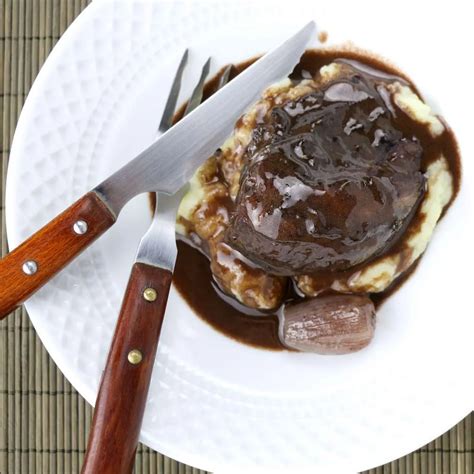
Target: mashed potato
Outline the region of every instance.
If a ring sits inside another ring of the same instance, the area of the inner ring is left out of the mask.
[[[261,309],[275,308],[282,302],[287,278],[270,275],[255,267],[240,254],[226,245],[222,240],[225,231],[229,224],[229,216],[225,206],[220,204],[226,200],[234,201],[237,195],[245,150],[251,140],[256,118],[263,116],[275,105],[303,96],[318,86],[337,77],[342,67],[338,62],[322,67],[317,80],[305,80],[294,86],[288,78],[267,88],[261,97],[237,123],[234,132],[223,145],[219,153],[209,158],[196,172],[190,183],[189,191],[182,200],[178,213],[177,231],[184,235],[196,234],[201,240],[206,242],[213,272],[223,289],[248,306]],[[453,182],[446,158],[440,155],[426,170],[427,191],[421,204],[416,232],[409,232],[401,237],[400,252],[377,258],[354,273],[345,272],[343,277],[336,277],[331,281],[308,275],[294,277],[295,282],[301,291],[308,296],[315,296],[328,288],[345,293],[368,293],[381,292],[412,265],[425,250],[444,208],[453,196]],[[395,81],[387,86],[396,105],[413,119],[427,126],[433,138],[444,132],[444,126],[432,111],[408,86]]]

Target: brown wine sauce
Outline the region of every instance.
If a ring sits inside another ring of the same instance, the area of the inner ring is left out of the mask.
[[[208,258],[187,239],[179,236],[178,245],[178,253],[173,282],[181,295],[197,315],[218,331],[240,342],[256,347],[273,350],[288,350],[280,341],[279,332],[279,320],[281,309],[270,313],[248,308],[233,298],[223,293],[215,281],[211,272]],[[444,210],[443,215],[458,193],[461,180],[461,167],[459,151],[454,134],[448,127],[442,135],[434,140],[426,127],[405,116],[400,130],[407,136],[416,135],[423,147],[422,170],[426,170],[427,166],[442,153],[447,159],[453,179],[454,190],[452,200]],[[290,77],[297,79],[303,77],[306,71],[312,75],[316,74],[321,67],[337,60],[348,60],[357,61],[363,65],[402,79],[408,83],[413,90],[422,96],[406,75],[384,61],[367,53],[356,50],[342,49],[308,50]],[[369,295],[377,308],[406,281],[416,268],[418,261],[407,270],[384,292]],[[224,68],[207,83],[204,90],[204,100],[217,90]],[[419,229],[421,212],[419,207],[405,231],[405,235],[415,234]],[[234,77],[255,61],[257,57],[232,67],[230,78]],[[400,239],[382,255],[398,252],[404,254],[403,239]],[[295,301],[303,299],[290,284],[285,302]],[[182,117],[185,105],[175,115],[175,122]],[[151,204],[154,209],[154,193],[151,197]],[[351,274],[356,268],[350,268]]]

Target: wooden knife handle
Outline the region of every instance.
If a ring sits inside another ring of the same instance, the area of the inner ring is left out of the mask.
[[[114,224],[116,218],[95,192],[89,192],[19,246],[0,260],[0,319],[2,319],[33,294],[71,261],[96,239]]]
[[[142,263],[136,263],[133,267],[112,341],[96,404],[83,467],[82,474],[130,474],[132,470],[157,347],[172,278],[171,272]]]

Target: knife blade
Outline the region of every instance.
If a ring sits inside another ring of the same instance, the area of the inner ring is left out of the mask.
[[[115,223],[122,208],[129,200],[140,193],[152,191],[173,194],[186,183],[200,164],[220,146],[231,132],[236,120],[267,86],[287,76],[299,60],[311,38],[315,36],[315,23],[310,22],[293,36],[257,61],[165,133],[157,141],[47,224],[0,261],[0,320],[34,293]]]
[[[301,56],[315,29],[314,22],[310,22],[305,27],[274,50],[268,53],[240,74],[219,91],[162,135],[155,143],[98,186],[96,191],[117,215],[120,211],[123,205],[136,195],[148,191],[161,192],[172,194],[182,187],[191,177],[198,166],[220,146],[232,131],[236,120],[267,86],[281,79],[290,73]]]

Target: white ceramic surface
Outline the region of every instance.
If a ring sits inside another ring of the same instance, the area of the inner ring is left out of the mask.
[[[474,177],[471,119],[465,87],[448,87],[455,77],[442,69],[450,63],[467,82],[472,78],[472,62],[466,62],[466,45],[473,44],[468,14],[460,7],[430,6],[429,18],[424,2],[397,2],[397,8],[376,7],[373,2],[187,2],[164,2],[156,0],[95,0],[69,29],[53,51],[35,83],[22,112],[11,153],[7,187],[7,220],[9,243],[13,247],[152,141],[176,64],[184,48],[190,47],[191,59],[182,97],[187,95],[205,57],[212,53],[214,71],[224,64],[247,58],[274,46],[308,20],[316,19],[321,29],[328,30],[330,43],[349,40],[389,57],[411,75],[429,98],[437,97],[437,104],[457,133],[465,162],[464,185],[460,196],[437,230],[427,253],[415,275],[380,311],[375,339],[368,349],[350,356],[334,357],[257,350],[227,339],[198,319],[172,290],[143,426],[142,441],[159,451],[184,462],[216,472],[295,471],[310,466],[312,472],[355,472],[392,460],[435,438],[465,416],[473,407],[472,380],[466,376],[472,369],[472,236],[474,231],[471,183]],[[145,195],[128,204],[115,227],[27,303],[29,314],[48,351],[67,377],[87,400],[93,403],[134,252],[149,219]]]

